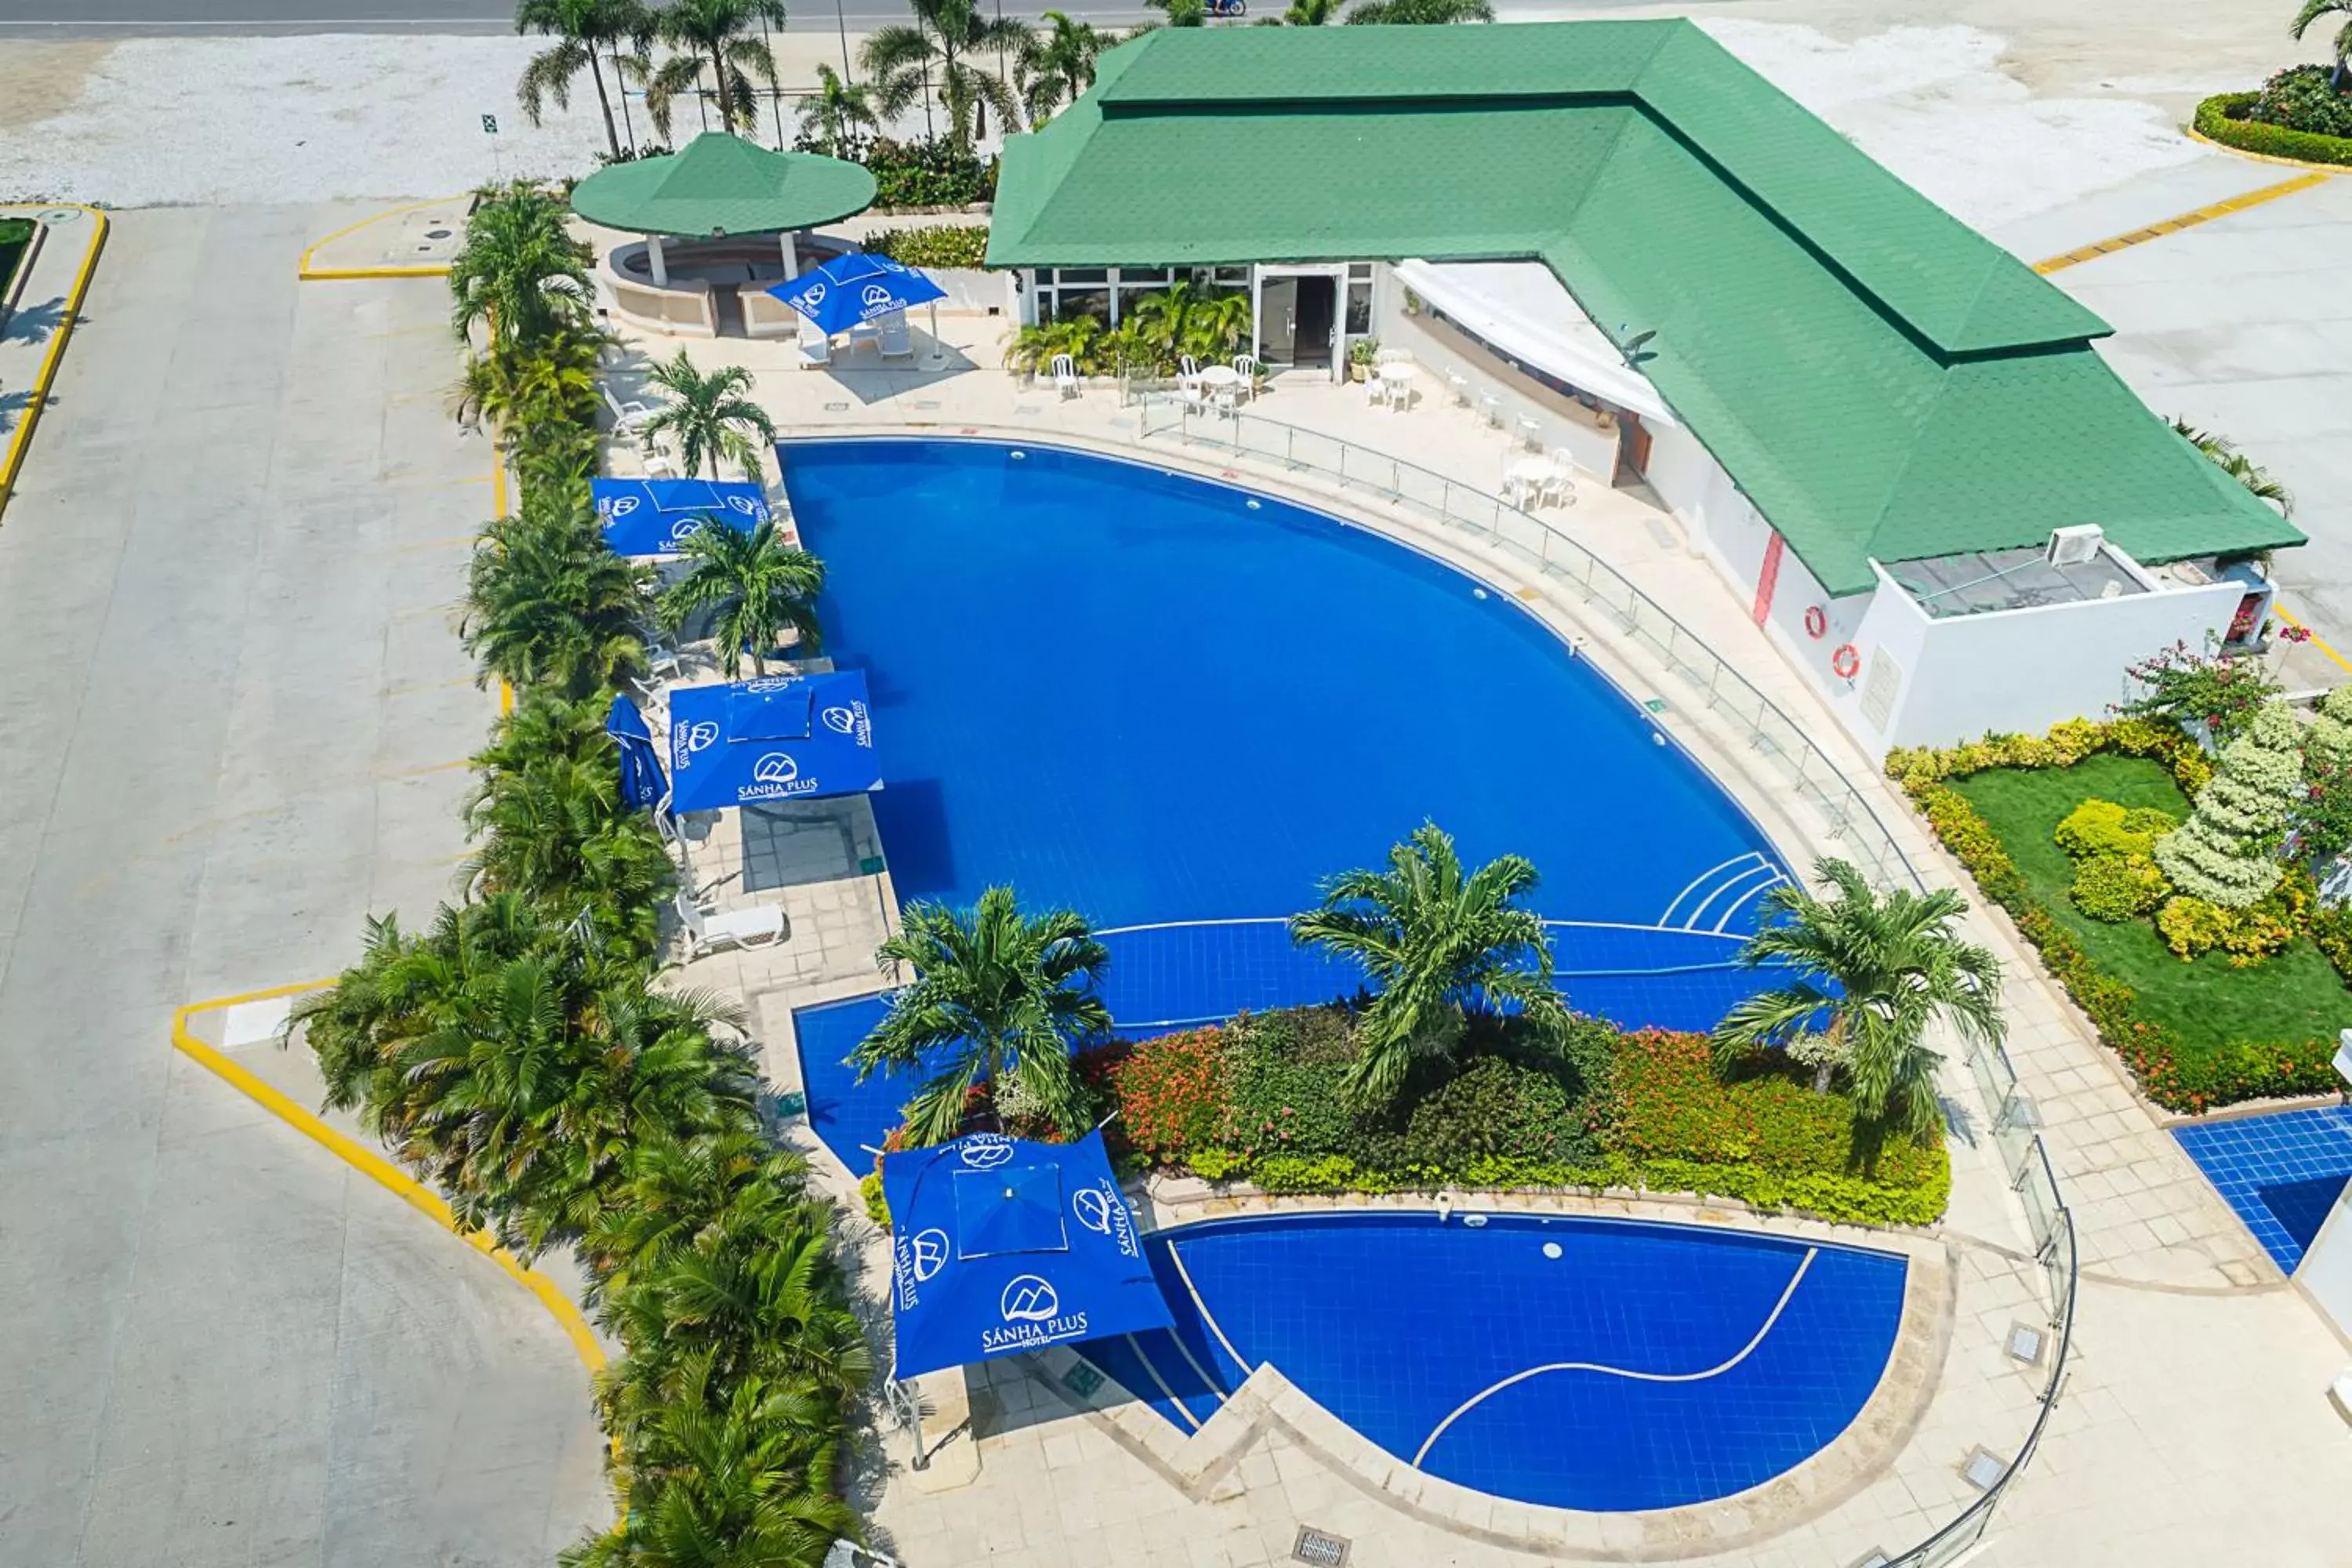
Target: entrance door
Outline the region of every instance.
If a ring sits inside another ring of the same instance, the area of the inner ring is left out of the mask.
[[[1297,309],[1292,363],[1299,366],[1327,367],[1331,363],[1337,304],[1337,280],[1328,276],[1312,276],[1297,279]]]
[[[1299,279],[1294,277],[1267,278],[1261,281],[1257,356],[1264,364],[1287,366],[1294,363],[1295,341],[1298,314]]]
[[[1612,485],[1622,485],[1644,481],[1651,447],[1651,435],[1643,425],[1639,416],[1632,412],[1623,412],[1619,416],[1618,459]]]

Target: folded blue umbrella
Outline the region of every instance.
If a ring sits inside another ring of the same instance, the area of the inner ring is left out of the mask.
[[[677,554],[685,540],[698,529],[714,521],[749,534],[772,514],[761,486],[750,483],[685,479],[596,479],[592,480],[591,492],[606,543],[614,552],[625,556],[656,556]]]
[[[609,710],[605,728],[619,748],[621,798],[626,810],[648,809],[657,805],[668,789],[648,725],[638,709],[625,694],[615,694]]]
[[[1172,1326],[1171,1314],[1145,1256],[1135,1217],[1112,1175],[1099,1131],[1072,1144],[1050,1144],[977,1132],[943,1145],[887,1153],[881,1160],[881,1178],[894,1232],[892,1296],[896,1379],[1049,1345]]]
[[[766,291],[793,308],[829,337],[893,312],[943,298],[946,291],[921,271],[884,257],[852,251]]]

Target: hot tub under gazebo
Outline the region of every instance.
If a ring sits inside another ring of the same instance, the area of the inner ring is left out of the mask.
[[[581,180],[572,195],[572,211],[592,225],[646,236],[644,241],[614,247],[604,258],[604,276],[619,314],[634,325],[672,335],[719,337],[732,321],[748,337],[779,337],[797,334],[800,317],[765,290],[853,247],[806,231],[858,214],[873,203],[877,190],[871,173],[856,163],[814,154],[771,152],[741,138],[716,132],[700,134],[680,153],[614,165]]]

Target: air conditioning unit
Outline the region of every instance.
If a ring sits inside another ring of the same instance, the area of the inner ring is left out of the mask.
[[[2086,563],[2096,558],[2104,543],[2104,530],[2097,524],[2085,524],[2061,528],[2053,531],[2049,540],[2045,553],[2047,563],[2055,566]]]

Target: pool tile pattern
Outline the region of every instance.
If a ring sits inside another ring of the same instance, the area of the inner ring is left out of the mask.
[[[2177,1140],[2284,1272],[2293,1275],[2352,1173],[2352,1107],[2336,1106],[2180,1126],[2173,1130]]]

